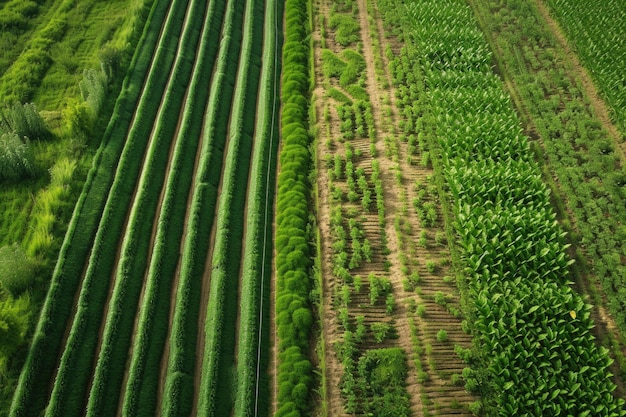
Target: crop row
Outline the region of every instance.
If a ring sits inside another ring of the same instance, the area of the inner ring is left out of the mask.
[[[623,23],[626,19],[626,8],[624,2],[617,0],[598,0],[587,2],[583,8],[574,0],[546,0],[551,9],[575,46],[577,54],[589,70],[612,109],[616,121],[623,134],[626,130],[626,87],[623,81],[623,70],[626,59],[626,46],[623,41],[626,37],[626,27]]]
[[[522,135],[519,121],[513,112],[510,98],[503,93],[501,82],[491,70],[491,55],[467,5],[462,0],[443,3],[426,0],[414,0],[394,16],[412,36],[401,58],[408,61],[403,67],[408,70],[412,63],[419,63],[412,72],[415,87],[410,89],[411,101],[419,102],[425,111],[415,127],[429,136],[432,147],[441,153],[438,169],[448,185],[455,220],[454,224],[467,276],[467,296],[474,307],[470,313],[477,349],[473,358],[473,369],[464,373],[467,388],[482,393],[483,401],[473,405],[473,409],[489,415],[558,415],[562,413],[582,415],[624,415],[623,401],[614,399],[611,393],[615,387],[606,368],[611,361],[605,350],[598,347],[590,330],[593,325],[587,304],[571,288],[567,279],[569,262],[566,257],[563,236],[550,204],[548,191],[541,180],[539,168],[532,159],[528,139]]]
[[[78,306],[61,360],[47,412],[68,415],[80,412],[83,406],[92,373],[84,371],[94,369],[94,355],[98,350],[99,331],[104,316],[110,282],[99,277],[115,277],[115,286],[133,285],[116,293],[122,295],[128,291],[129,300],[123,308],[124,297],[114,299],[113,320],[117,321],[123,311],[127,318],[127,311],[135,311],[141,288],[141,282],[147,263],[151,239],[140,238],[150,233],[168,158],[169,145],[177,123],[177,112],[172,113],[172,108],[178,108],[185,92],[171,87],[177,84],[185,85],[190,75],[184,64],[183,56],[188,54],[187,46],[180,41],[168,45],[161,42],[159,50],[174,57],[179,49],[181,53],[176,56],[171,74],[165,71],[159,82],[152,83],[151,77],[147,82],[147,93],[142,96],[120,163],[94,243],[78,300]],[[190,17],[186,2],[175,4],[173,11],[182,10],[178,19],[171,21],[176,29],[195,22]],[[119,236],[123,236],[119,264],[116,264]],[[109,328],[117,329],[118,323],[105,323],[105,334]],[[132,159],[135,170],[124,171]],[[122,330],[132,328],[132,324],[121,324]],[[150,103],[144,101],[152,94],[157,94]],[[180,40],[186,40],[187,34],[183,32]],[[132,206],[128,219],[124,214]],[[145,155],[142,161],[137,155]],[[163,101],[158,98],[165,94]],[[142,107],[144,102],[149,109]],[[123,341],[129,343],[129,337]]]
[[[220,101],[232,96],[232,88],[224,89],[225,84],[218,84],[210,89],[200,88],[205,81],[206,74],[218,61],[220,69],[217,76],[218,81],[223,78],[225,64],[231,60],[225,58],[232,54],[233,46],[231,42],[224,42],[220,45],[212,41],[220,35],[220,28],[225,16],[225,2],[210,2],[208,15],[214,15],[215,21],[206,27],[199,47],[200,55],[198,65],[199,71],[195,72],[189,90],[202,92],[198,96],[194,94],[188,103],[183,115],[192,114],[194,119],[198,117],[203,119],[201,127],[193,129],[193,134],[202,137],[199,150],[198,167],[193,180],[191,203],[188,211],[180,263],[180,273],[169,339],[169,353],[161,412],[167,416],[189,415],[193,406],[195,359],[200,304],[201,286],[215,213],[222,160],[222,151],[225,141],[225,135],[215,135],[216,123],[227,122],[227,114],[219,114],[225,108]],[[181,154],[189,151],[185,147],[180,147]],[[198,108],[206,108],[206,112],[199,112]],[[188,172],[190,180],[194,172]],[[223,127],[218,130],[224,132]]]
[[[283,50],[281,134],[282,132],[282,146],[279,156],[280,167],[277,182],[275,239],[276,261],[276,328],[278,337],[277,408],[276,416],[298,416],[307,414],[309,393],[312,382],[312,366],[308,358],[309,346],[309,333],[312,322],[312,316],[309,304],[311,258],[310,237],[308,233],[311,187],[308,175],[311,168],[310,139],[307,120],[309,104],[309,65],[310,47],[308,43],[309,5],[307,0],[286,0],[285,5],[285,39]]]
[[[226,157],[216,220],[217,226],[211,263],[211,286],[209,294],[205,331],[207,335],[202,366],[198,414],[204,416],[231,414],[235,394],[233,386],[238,386],[238,381],[233,380],[231,369],[236,366],[237,322],[238,289],[240,282],[242,245],[244,234],[246,194],[255,121],[256,93],[258,88],[260,56],[263,38],[259,34],[263,24],[263,10],[261,1],[228,2],[235,16],[234,20],[239,29],[243,23],[243,39],[239,30],[233,33],[234,45],[241,45],[240,61],[230,69],[225,68],[225,83],[234,84],[234,96],[228,129]]]
[[[110,188],[114,178],[114,170],[125,143],[125,133],[129,128],[133,115],[132,111],[139,99],[149,67],[153,66],[166,67],[168,56],[159,54],[152,58],[160,37],[159,28],[169,12],[166,4],[160,3],[151,12],[139,45],[138,52],[133,58],[112,117],[103,139],[103,144],[95,158],[93,167],[89,174],[64,241],[28,356],[11,407],[11,415],[39,415],[48,399],[48,388],[62,347],[63,335],[71,312],[75,294],[80,284],[85,260],[89,255],[100,215],[103,211],[107,195],[106,191]]]
[[[88,412],[94,415],[114,414],[118,404],[118,395],[123,394],[123,414],[128,415],[150,415],[155,408],[160,375],[160,361],[167,332],[169,306],[172,278],[177,267],[182,232],[186,211],[186,202],[194,167],[192,162],[196,153],[203,114],[184,111],[205,102],[206,92],[196,91],[184,92],[190,76],[196,79],[211,69],[214,52],[197,48],[201,30],[203,39],[213,34],[210,30],[221,23],[221,13],[207,13],[204,25],[202,19],[207,2],[194,0],[188,10],[188,18],[192,23],[185,26],[175,67],[170,79],[174,83],[164,94],[162,109],[153,132],[154,137],[147,158],[152,156],[157,147],[161,147],[159,160],[164,164],[168,162],[169,143],[173,141],[172,157],[165,177],[152,171],[153,165],[146,165],[142,171],[138,188],[138,196],[131,211],[117,269],[117,274],[104,329],[103,343],[100,350],[96,373],[90,394]],[[126,357],[132,341],[133,354],[126,371]],[[120,393],[125,371],[129,374],[124,391]],[[143,202],[143,194],[151,193],[150,206]],[[195,62],[196,49],[203,54],[202,59],[210,61],[200,63],[200,55]],[[140,299],[138,318],[127,313],[136,310]],[[182,107],[180,129],[175,131]],[[154,206],[161,195],[160,210]],[[166,166],[161,164],[159,172],[166,172]],[[154,213],[152,221],[145,221],[151,217],[147,213]],[[152,253],[149,257],[148,245],[152,247]],[[155,221],[157,231],[151,232]],[[145,288],[141,297],[142,283]]]
[[[254,63],[261,65],[257,106],[255,131],[246,214],[246,230],[242,268],[237,364],[238,384],[235,400],[235,416],[263,415],[262,410],[268,410],[270,392],[268,379],[264,377],[262,372],[267,367],[269,350],[263,348],[269,345],[269,306],[270,268],[272,256],[272,220],[276,165],[276,155],[278,147],[278,96],[279,76],[281,67],[277,52],[281,46],[282,36],[277,23],[282,15],[282,7],[279,2],[267,1],[265,5],[265,20],[263,32],[252,36],[263,36],[263,53],[260,63]]]
[[[280,67],[276,53],[281,41],[278,24],[282,7],[276,2],[256,0],[211,1],[201,0],[175,0],[168,9],[166,0],[155,3],[153,25],[145,32],[144,48],[132,66],[103,145],[76,210],[54,278],[69,277],[63,284],[69,296],[50,290],[49,305],[62,295],[67,310],[50,341],[37,341],[31,355],[54,346],[55,354],[25,371],[25,376],[43,368],[50,376],[36,385],[26,376],[14,402],[14,415],[38,415],[47,404],[46,415],[112,415],[120,411],[125,415],[153,415],[156,409],[167,415],[189,415],[195,408],[200,415],[228,415],[234,407],[237,415],[264,414],[268,389],[260,386],[268,381],[262,368],[268,361],[268,315],[269,269],[271,258],[271,203],[277,123],[276,77]],[[88,199],[96,187],[103,194],[95,208]],[[74,245],[84,237],[94,243],[75,249]],[[39,394],[39,402],[28,409],[25,404]],[[55,312],[44,309],[44,317],[56,318]],[[129,89],[133,92],[134,103],[126,102]],[[203,302],[207,302],[206,315],[201,314]],[[65,329],[69,330],[65,347],[63,341]],[[157,51],[154,60],[142,61]],[[236,366],[240,371],[237,379],[232,371]],[[119,124],[120,113],[128,119]]]

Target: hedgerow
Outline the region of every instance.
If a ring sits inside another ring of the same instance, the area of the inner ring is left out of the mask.
[[[312,317],[308,298],[311,285],[309,274],[312,266],[308,232],[311,186],[308,180],[308,174],[311,168],[310,139],[308,131],[309,57],[308,31],[309,23],[309,3],[305,0],[287,0],[285,4],[285,42],[283,48],[283,74],[281,130],[282,146],[279,157],[280,166],[277,185],[276,222],[275,234],[277,279],[276,298],[276,327],[278,335],[279,362],[277,380],[278,387],[277,410],[276,416],[295,416],[306,415],[308,408],[308,395],[312,382],[312,366],[307,356],[309,349],[308,343]]]

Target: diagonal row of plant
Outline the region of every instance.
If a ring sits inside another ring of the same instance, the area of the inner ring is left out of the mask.
[[[569,262],[565,254],[563,233],[558,225],[537,165],[532,159],[527,138],[521,134],[520,123],[513,111],[510,99],[503,94],[501,82],[491,70],[491,55],[466,3],[460,0],[445,1],[415,0],[403,7],[398,7],[395,15],[410,40],[401,58],[420,64],[414,70],[417,87],[409,90],[413,98],[424,110],[416,125],[428,136],[432,147],[442,154],[437,167],[449,186],[455,228],[465,267],[469,297],[474,308],[470,315],[477,349],[471,357],[473,368],[465,373],[467,388],[481,392],[483,401],[473,405],[474,411],[490,415],[559,415],[563,414],[624,416],[623,402],[611,396],[615,387],[606,368],[612,362],[604,349],[598,347],[590,330],[593,325],[587,304],[571,288],[567,279]]]
[[[626,4],[619,0],[596,0],[585,3],[585,7],[581,7],[575,0],[545,0],[550,7],[576,48],[577,55],[581,58],[595,80],[607,102],[612,109],[614,120],[621,130],[622,134],[626,134],[626,85],[624,81],[623,69],[626,64],[626,26],[624,22],[626,18]]]
[[[491,27],[490,41],[500,52],[498,58],[499,64],[514,83],[519,105],[531,120],[527,120],[541,139],[545,156],[556,182],[555,186],[567,206],[568,214],[573,223],[572,241],[576,243],[576,251],[583,262],[579,267],[602,291],[603,301],[611,313],[621,333],[626,332],[626,295],[623,290],[626,276],[626,259],[622,256],[626,247],[626,232],[621,219],[626,218],[626,177],[622,152],[618,151],[619,144],[613,143],[608,132],[596,116],[590,99],[572,71],[566,54],[560,50],[558,41],[545,23],[534,2],[491,0],[485,2],[472,2],[485,26]],[[626,366],[622,355],[620,367],[624,370]]]
[[[175,134],[173,142],[174,150],[163,191],[157,186],[140,186],[140,190],[153,191],[148,198],[138,199],[132,210],[129,225],[110,303],[107,313],[102,345],[89,398],[88,415],[110,415],[116,412],[121,385],[126,415],[136,414],[137,407],[149,414],[154,413],[156,397],[154,389],[138,389],[137,374],[143,377],[145,384],[158,384],[158,365],[145,366],[145,353],[155,346],[160,358],[158,346],[162,348],[168,321],[166,315],[169,309],[160,304],[169,302],[169,290],[165,296],[154,290],[165,277],[172,278],[178,261],[178,251],[186,210],[186,199],[194,166],[193,161],[198,142],[202,121],[202,112],[184,111],[206,102],[206,94],[203,89],[193,89],[199,77],[211,71],[214,58],[209,57],[207,64],[201,65],[199,60],[211,50],[200,49],[204,54],[194,63],[198,41],[197,37],[201,27],[205,37],[209,36],[209,29],[222,22],[219,13],[205,13],[206,2],[194,1],[188,12],[189,16],[197,16],[196,24],[187,26],[181,40],[184,47],[179,53],[176,65],[171,77],[176,86],[165,93],[163,113],[178,117],[179,109],[183,113],[178,132],[171,131],[178,125],[177,120],[160,119],[155,130],[157,140],[152,142],[153,150],[160,148],[162,164],[167,162],[168,138]],[[139,278],[145,274],[147,283],[137,330],[135,329],[135,317],[127,312],[136,310],[143,281]],[[153,170],[165,171],[164,166],[152,165],[152,169],[143,169],[140,182],[160,180]],[[157,228],[154,240],[144,238],[151,235],[152,222],[145,222],[147,213],[158,212]],[[130,377],[126,387],[122,386],[131,339],[133,343]],[[190,85],[188,94],[184,90],[191,72],[196,82]],[[159,212],[154,206],[158,201],[158,191],[164,194]],[[146,245],[154,246],[152,256],[148,257]],[[151,326],[156,320],[163,325],[155,330]],[[161,316],[154,317],[156,308],[160,308]],[[146,370],[142,373],[136,371],[138,365]],[[137,257],[147,259],[142,262],[137,261]],[[142,336],[134,335],[135,331],[140,331]],[[163,128],[171,130],[162,134]],[[125,248],[133,248],[134,252],[130,252]],[[184,107],[181,101],[185,95]],[[148,260],[150,269],[146,270]],[[142,248],[144,253],[137,254]],[[146,338],[147,333],[153,337]]]
[[[154,54],[157,44],[176,33],[176,27],[169,24],[159,30],[163,22],[175,19],[178,13],[164,2],[157,2],[151,12],[139,45],[138,51],[133,57],[112,117],[103,138],[103,146],[99,149],[81,195],[61,249],[50,287],[24,368],[11,407],[11,415],[39,415],[49,398],[49,387],[64,341],[63,335],[72,311],[74,296],[82,280],[85,261],[89,256],[100,218],[108,196],[108,191],[114,179],[115,169],[125,144],[126,133],[135,116],[133,111],[140,96],[149,83],[155,83],[154,74],[151,82],[146,81],[149,68],[167,68],[173,57],[163,53]],[[134,177],[123,176],[132,190]],[[144,96],[144,103],[151,103],[155,101],[153,96]],[[122,171],[126,172],[133,168],[132,164]],[[132,163],[134,159],[128,158],[126,164]],[[163,70],[157,73],[167,76]]]

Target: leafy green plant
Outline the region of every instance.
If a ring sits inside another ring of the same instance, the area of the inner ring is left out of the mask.
[[[391,328],[390,324],[383,322],[377,322],[370,325],[370,329],[373,335],[373,336],[377,343],[382,343],[386,339],[389,332]]]
[[[444,329],[440,329],[437,333],[436,338],[438,342],[446,342],[448,339],[447,331]]]

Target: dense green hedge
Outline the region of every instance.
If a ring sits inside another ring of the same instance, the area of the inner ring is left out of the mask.
[[[299,416],[308,414],[309,391],[313,380],[311,363],[308,358],[309,348],[309,334],[312,322],[309,298],[311,284],[310,275],[312,264],[308,230],[310,210],[311,185],[308,178],[311,167],[310,138],[308,130],[309,82],[309,61],[310,49],[308,36],[309,20],[309,4],[307,0],[287,0],[285,4],[285,42],[283,48],[282,104],[281,125],[282,145],[279,156],[279,171],[277,185],[276,222],[275,238],[277,278],[276,291],[276,328],[278,336],[278,371],[277,378],[278,392],[276,416]]]

